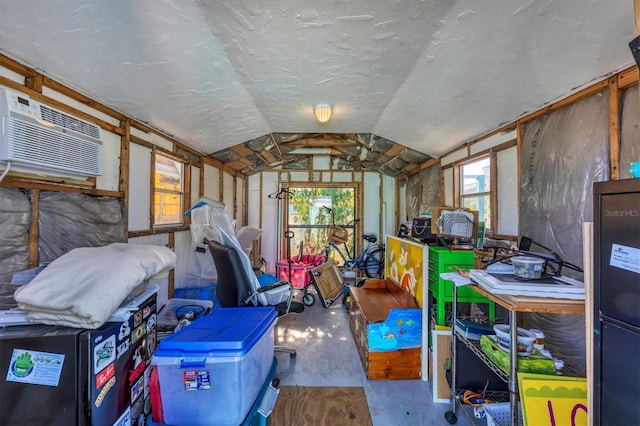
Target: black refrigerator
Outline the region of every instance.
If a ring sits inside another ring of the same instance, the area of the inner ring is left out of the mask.
[[[640,179],[625,180],[594,183],[594,356],[593,405],[592,410],[594,425],[640,425],[640,407],[638,393],[640,386]]]
[[[156,345],[156,294],[152,292],[133,306],[128,306],[129,312],[119,321],[106,323],[98,329],[93,330],[45,325],[28,325],[0,328],[0,426],[27,425],[69,426],[78,425],[110,426],[117,425],[145,425],[145,417],[150,411],[150,399],[148,388],[151,355]]]

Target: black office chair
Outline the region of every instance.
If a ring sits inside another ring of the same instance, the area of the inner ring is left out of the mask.
[[[222,307],[274,306],[279,316],[294,312],[301,312],[305,309],[303,304],[292,300],[294,291],[293,287],[289,282],[283,281],[260,287],[255,275],[251,277],[247,275],[247,265],[243,263],[241,256],[246,256],[245,252],[239,255],[237,248],[227,246],[213,240],[208,242],[209,248],[215,264],[217,273],[216,295],[219,302]],[[291,358],[296,358],[296,352],[294,348],[281,346],[274,346],[275,351],[289,353]],[[267,291],[287,300],[273,305],[268,303]]]

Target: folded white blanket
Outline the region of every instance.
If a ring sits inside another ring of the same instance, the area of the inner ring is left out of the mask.
[[[133,290],[152,276],[176,267],[176,255],[171,249],[162,246],[115,243],[104,247],[94,247],[76,248],[53,261],[28,284],[19,288],[13,295],[19,306],[27,312],[27,318],[33,322],[82,328],[98,328],[107,320]]]

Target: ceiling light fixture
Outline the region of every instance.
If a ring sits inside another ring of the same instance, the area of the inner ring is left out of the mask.
[[[325,103],[320,103],[322,104],[317,104],[314,109],[314,113],[316,118],[320,123],[324,123],[328,122],[331,117],[332,113],[332,109],[330,105]]]

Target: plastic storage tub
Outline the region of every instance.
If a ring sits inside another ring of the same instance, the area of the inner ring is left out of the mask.
[[[486,415],[487,426],[508,426],[511,424],[510,403],[506,402],[507,403],[496,403],[485,405],[483,408]],[[520,407],[518,405],[518,425],[523,425],[523,421],[522,414]]]
[[[272,307],[254,307],[250,308],[222,308],[212,311],[209,315],[161,341],[152,358],[152,364],[157,366],[164,421],[168,424],[228,425],[238,425],[245,419],[268,375],[273,361],[273,329],[277,315]]]
[[[176,288],[174,290],[174,297],[177,298],[189,299],[208,300],[212,302],[214,308],[218,308],[222,306],[221,305],[217,298],[217,283],[211,282],[207,285],[201,285],[197,286]]]
[[[188,314],[188,313],[193,311],[194,319],[198,319],[202,318],[209,313],[213,307],[213,302],[209,300],[192,299],[182,298],[173,298],[168,300],[166,305],[162,307],[157,316],[157,322],[159,326],[166,327],[173,327],[177,326],[181,316]]]
[[[534,279],[541,278],[543,272],[545,260],[539,258],[528,256],[517,256],[511,258],[514,270],[514,275],[521,278],[530,279]]]

